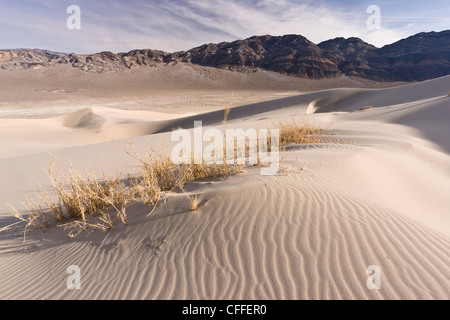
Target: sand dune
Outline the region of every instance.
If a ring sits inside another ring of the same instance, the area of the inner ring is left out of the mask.
[[[258,168],[247,168],[244,173],[221,180],[212,179],[195,182],[187,186],[187,192],[199,195],[200,203],[198,211],[192,212],[185,195],[173,193],[150,215],[152,208],[137,203],[128,208],[128,226],[118,225],[109,232],[85,232],[74,239],[68,239],[66,230],[52,228],[43,233],[37,230],[29,232],[24,245],[21,236],[12,232],[0,232],[0,298],[63,299],[450,299],[450,224],[448,191],[450,187],[449,99],[450,76],[421,83],[386,89],[330,89],[269,101],[234,107],[230,113],[227,128],[263,128],[283,119],[308,120],[327,128],[327,136],[322,144],[289,146],[284,153],[284,166],[295,166],[295,171],[275,176],[260,176]],[[22,119],[0,123],[3,154],[0,160],[0,225],[13,222],[7,202],[20,208],[20,202],[41,184],[44,189],[50,189],[45,170],[55,156],[57,167],[63,170],[71,163],[82,172],[88,169],[110,172],[125,166],[132,171],[135,161],[123,151],[132,136],[137,151],[143,153],[161,143],[170,148],[170,130],[175,127],[192,128],[193,120],[202,120],[209,125],[222,128],[223,110],[193,115],[168,115],[147,111],[127,111],[101,107],[87,109],[49,119]],[[66,268],[77,264],[81,270],[81,290],[68,290]],[[381,290],[367,289],[367,267],[377,265],[381,270]],[[41,145],[31,140],[41,137]],[[373,108],[361,111],[366,105]]]
[[[43,119],[0,119],[0,144],[2,151],[0,158],[20,155],[31,154],[36,152],[49,151],[61,148],[91,144],[151,134],[159,130],[163,121],[169,119],[174,119],[184,116],[179,114],[167,114],[149,111],[136,111],[122,110],[103,107],[91,107],[53,118]]]

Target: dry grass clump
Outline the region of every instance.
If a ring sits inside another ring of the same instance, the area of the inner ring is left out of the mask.
[[[133,146],[131,146],[131,151],[127,152],[136,159],[139,165],[137,177],[132,184],[143,187],[146,195],[157,195],[162,191],[171,191],[191,182],[207,178],[219,178],[242,171],[243,165],[233,164],[227,164],[224,155],[222,163],[215,162],[210,163],[202,161],[200,164],[195,163],[194,158],[194,154],[191,155],[191,161],[186,164],[176,164],[172,162],[170,154],[160,147],[160,153],[151,152],[142,157],[138,155]]]
[[[323,130],[313,124],[305,122],[300,123],[300,122],[293,120],[288,121],[283,121],[278,123],[275,127],[279,129],[280,139],[280,145],[281,147],[285,146],[289,144],[309,144],[320,143],[322,140]]]
[[[91,172],[86,178],[74,169],[70,169],[68,174],[61,174],[56,171],[53,164],[50,166],[49,175],[53,188],[54,196],[50,196],[48,192],[43,190],[37,195],[39,201],[28,199],[28,203],[24,205],[28,212],[26,218],[13,207],[13,213],[16,218],[25,223],[24,236],[28,228],[44,229],[54,224],[70,230],[69,236],[73,237],[89,227],[106,231],[112,228],[114,222],[118,220],[126,225],[126,209],[132,202],[141,202],[147,205],[157,206],[164,192],[170,192],[178,189],[184,193],[190,202],[192,211],[198,210],[199,201],[197,196],[189,196],[182,187],[190,182],[206,178],[217,178],[236,173],[241,172],[243,165],[211,163],[194,164],[193,157],[191,164],[174,164],[167,153],[158,154],[151,152],[140,158],[135,151],[134,156],[138,163],[138,173],[133,177],[128,173],[127,184],[122,178],[122,171],[110,176],[103,174],[100,180]],[[97,218],[97,222],[92,223],[90,217]],[[114,221],[114,213],[117,217]]]
[[[92,173],[86,178],[72,168],[68,175],[62,175],[63,179],[49,172],[53,187],[56,192],[56,202],[45,203],[51,208],[56,208],[50,212],[56,217],[58,222],[62,222],[66,217],[74,219],[80,219],[86,222],[86,216],[99,214],[111,207],[116,210],[120,219],[125,223],[125,207],[129,204],[130,194],[130,190],[126,188],[124,183],[121,179],[121,172],[111,176],[103,175],[102,179],[99,179]]]
[[[93,227],[104,230],[109,230],[113,224],[111,214],[115,211],[117,219],[126,225],[126,207],[133,201],[132,189],[126,187],[124,182],[121,179],[122,171],[110,176],[104,175],[99,179],[92,173],[85,177],[71,167],[68,174],[62,174],[56,171],[53,162],[49,170],[49,178],[52,184],[54,192],[54,197],[50,197],[47,191],[42,190],[37,196],[40,202],[28,198],[28,204],[24,204],[28,212],[28,216],[26,218],[13,207],[14,216],[21,221],[26,222],[25,231],[30,227],[41,229],[48,227],[53,223],[68,229],[75,229],[75,232],[71,232],[69,235],[73,236],[88,227]],[[98,217],[99,222],[93,223],[88,223],[87,218],[89,216]]]

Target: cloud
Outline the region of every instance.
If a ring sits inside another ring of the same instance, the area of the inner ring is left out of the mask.
[[[312,2],[302,2],[286,0],[265,0],[249,2],[241,1],[233,1],[211,0],[207,1],[193,0],[177,1],[177,5],[173,10],[186,21],[197,21],[206,29],[219,29],[227,34],[232,35],[236,38],[244,38],[254,35],[269,34],[273,35],[294,34],[301,34],[316,43],[336,37],[348,37],[355,36],[367,39],[376,45],[380,45],[400,39],[404,34],[396,30],[391,29],[374,31],[367,29],[366,24],[367,17],[366,7],[358,7],[352,10],[343,10],[318,1]]]
[[[171,51],[186,50],[205,43],[228,41],[266,34],[276,35],[291,34],[301,34],[316,43],[336,37],[360,37],[365,41],[378,46],[393,42],[420,31],[442,30],[448,26],[448,21],[443,18],[448,16],[450,6],[444,0],[436,0],[442,7],[437,11],[430,6],[417,1],[390,1],[382,0],[376,1],[382,9],[382,28],[378,30],[369,30],[366,26],[367,15],[366,8],[375,1],[356,1],[350,0],[339,2],[328,0],[303,1],[287,0],[141,0],[130,1],[110,0],[55,0],[39,1],[23,0],[19,1],[3,0],[0,4],[0,38],[4,47],[39,47],[57,51],[87,53],[109,50],[114,52],[127,51],[137,48],[147,48]],[[72,4],[80,5],[82,14],[82,30],[67,30],[66,25],[67,14],[65,9]]]

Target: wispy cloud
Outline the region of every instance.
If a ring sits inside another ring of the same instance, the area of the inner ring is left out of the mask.
[[[0,47],[37,47],[60,51],[71,52],[126,51],[137,48],[149,48],[170,51],[185,50],[204,43],[236,40],[254,35],[270,34],[274,35],[291,34],[301,34],[316,43],[335,37],[359,37],[368,42],[378,46],[393,42],[402,38],[421,31],[439,31],[449,27],[450,3],[446,0],[438,0],[432,1],[434,5],[415,0],[387,1],[362,1],[350,0],[337,2],[329,0],[301,1],[291,0],[146,0],[125,1],[115,0],[50,0],[42,1],[20,0],[1,0],[0,5]],[[65,9],[72,4],[80,6],[82,13],[82,30],[67,30],[66,25],[67,14]],[[366,10],[371,3],[380,6],[382,13],[382,28],[378,30],[369,30],[366,26],[367,15]]]

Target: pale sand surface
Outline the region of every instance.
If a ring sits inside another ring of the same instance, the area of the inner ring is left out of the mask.
[[[450,188],[450,97],[450,76],[421,83],[386,89],[328,89],[284,98],[289,88],[278,99],[264,102],[248,101],[248,105],[231,108],[227,128],[265,128],[280,120],[290,119],[307,120],[328,129],[325,143],[290,147],[283,153],[285,166],[295,165],[296,171],[275,176],[261,176],[258,168],[246,169],[244,173],[223,179],[198,181],[187,186],[187,191],[200,196],[199,211],[192,212],[188,201],[183,194],[172,194],[150,215],[151,207],[135,204],[128,208],[128,226],[118,224],[109,232],[85,232],[71,240],[61,228],[51,228],[44,233],[38,230],[28,232],[25,244],[21,235],[13,232],[0,232],[0,298],[63,299],[450,299],[450,198],[447,193]],[[172,108],[132,111],[99,104],[71,110],[64,115],[53,112],[45,119],[0,119],[0,178],[0,226],[14,222],[8,203],[22,209],[21,202],[39,188],[50,189],[46,171],[54,158],[59,169],[64,170],[71,164],[80,171],[112,172],[123,168],[132,171],[136,163],[125,151],[130,140],[134,141],[136,151],[143,153],[161,144],[170,150],[170,129],[179,127],[192,128],[194,119],[222,129],[223,112],[218,105],[212,109]],[[366,287],[367,269],[371,264],[381,267],[381,290],[370,290]],[[68,290],[66,268],[77,264],[81,270],[82,290]],[[366,105],[373,108],[361,112]],[[83,97],[74,97],[71,103]]]

